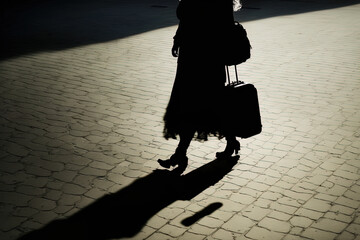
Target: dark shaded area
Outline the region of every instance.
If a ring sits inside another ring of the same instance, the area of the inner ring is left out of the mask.
[[[154,29],[160,28],[176,24],[175,9],[176,5],[176,1],[166,1],[171,3],[174,7],[166,7],[170,4],[162,4],[162,0],[149,1],[111,0],[106,1],[64,0],[39,0],[30,2],[22,1],[18,1],[18,3],[10,3],[2,10],[0,22],[1,48],[1,59],[39,51],[60,50],[90,44],[109,41],[148,31]]]
[[[185,219],[181,222],[184,226],[190,226],[201,219],[202,218],[206,216],[211,214],[218,209],[223,206],[223,204],[218,202],[217,202],[209,205],[203,209],[192,216]]]
[[[134,236],[139,232],[149,219],[162,209],[166,207],[177,200],[190,200],[210,186],[215,184],[231,171],[233,167],[238,161],[239,157],[237,156],[226,159],[217,159],[183,176],[177,175],[170,171],[164,170],[157,170],[145,177],[137,180],[130,185],[113,194],[107,195],[70,217],[64,220],[56,220],[41,229],[30,233],[20,238],[20,240],[29,240],[70,239],[83,240],[95,239],[99,240]],[[208,215],[220,207],[216,205],[217,208],[201,213],[203,217],[205,212]]]
[[[1,55],[0,60],[34,52],[60,50],[95,43],[109,41],[160,28],[178,24],[175,14],[177,0],[106,0],[100,1],[92,0],[88,1],[82,0],[34,0],[28,1],[18,0],[16,1],[6,1],[0,4],[0,33],[1,37],[0,48]],[[242,22],[283,15],[294,14],[340,7],[360,3],[360,0],[277,0],[273,1],[259,0],[243,0],[243,10],[236,13],[236,20]]]

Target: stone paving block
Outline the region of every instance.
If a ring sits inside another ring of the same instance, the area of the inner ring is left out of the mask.
[[[358,180],[358,175],[355,173],[350,172],[339,169],[334,172],[335,177],[336,176],[340,176],[339,177],[350,180]]]
[[[89,190],[87,190],[87,189],[81,186],[74,184],[70,183],[66,183],[64,184],[62,189],[64,193],[74,195],[82,195]]]
[[[359,235],[360,229],[360,224],[353,223],[349,225],[346,229],[346,231],[347,231],[354,234]]]
[[[231,180],[232,183],[235,184],[240,187],[245,186],[249,181],[250,180],[241,177],[241,174],[240,177],[239,177],[232,179]]]
[[[264,192],[269,188],[269,185],[263,184],[264,183],[253,182],[249,182],[246,187],[253,189],[257,191]]]
[[[94,183],[90,186],[93,186],[100,189],[107,191],[113,186],[116,185],[112,182],[107,180],[101,179],[96,179],[92,182]]]
[[[246,237],[248,237],[252,239],[264,239],[262,240],[269,239],[282,239],[284,236],[284,234],[276,232],[270,231],[266,229],[258,227],[253,227],[246,235]]]
[[[21,217],[30,217],[37,213],[39,211],[37,210],[32,208],[26,207],[21,207],[19,208],[18,206],[14,212],[14,216]]]
[[[81,186],[85,188],[91,187],[93,182],[96,177],[95,176],[91,176],[79,174],[74,178],[73,183],[80,186]]]
[[[61,206],[72,206],[77,202],[81,200],[81,197],[77,195],[62,194],[61,198],[57,201],[57,204]]]
[[[302,234],[302,236],[307,238],[314,239],[335,239],[337,235],[334,233],[329,232],[317,229],[311,228],[307,228]]]
[[[186,240],[190,239],[195,240],[200,240],[208,238],[204,235],[195,234],[187,232],[186,232],[181,236],[176,239],[182,240]]]
[[[344,197],[345,197],[352,200],[356,201],[360,201],[360,197],[359,194],[360,196],[359,192],[356,192],[348,190],[348,191],[345,192]]]
[[[342,196],[347,190],[347,188],[339,185],[334,185],[333,183],[327,182],[322,185],[326,186],[328,186],[324,188],[320,187],[318,190],[318,192],[324,193],[325,195],[336,196]]]
[[[234,193],[234,195],[233,193],[229,199],[236,202],[246,205],[253,203],[253,202],[257,199],[252,196],[251,196],[244,194],[238,193]]]
[[[235,189],[231,190],[218,190],[218,191],[214,188],[208,188],[208,189],[203,192],[203,193],[207,195],[217,197],[215,198],[229,199],[234,193]],[[225,186],[226,182],[225,184],[222,186]]]
[[[349,223],[353,221],[353,216],[349,216],[344,214],[342,214],[338,212],[334,213],[335,212],[327,212],[324,216],[324,218],[332,219],[335,220],[346,223]]]
[[[216,230],[216,228],[212,228],[204,226],[197,224],[192,225],[189,229],[188,232],[195,234],[209,236],[213,234]]]
[[[289,198],[298,203],[304,203],[309,200],[312,196],[312,194],[308,192],[300,192],[289,190],[285,190],[284,193],[285,196]],[[294,203],[295,205],[297,204],[295,203]],[[287,204],[290,205],[292,204]]]
[[[33,187],[31,186],[25,186],[21,185],[16,188],[16,192],[26,195],[35,196],[40,196],[44,194],[45,193],[45,189]]]
[[[218,228],[222,225],[223,225],[224,222],[215,218],[214,218],[207,216],[198,221],[199,225],[207,226],[211,228]]]
[[[237,233],[229,232],[229,231],[222,229],[220,229],[214,233],[213,236],[216,239],[233,239],[234,237],[240,235]]]
[[[19,207],[26,206],[28,206],[29,201],[33,200],[32,199],[32,197],[20,193],[12,192],[0,192],[0,202],[4,204],[13,204]]]
[[[91,189],[84,193],[84,196],[94,199],[98,199],[105,195],[106,193],[106,191],[96,188],[91,188]]]
[[[272,211],[271,213],[267,215],[270,218],[276,219],[282,221],[288,222],[292,216],[288,214],[276,211]]]
[[[306,171],[304,171],[298,168],[294,168],[290,169],[287,173],[288,175],[296,178],[301,179],[307,176],[308,176],[309,173]]]
[[[157,213],[158,216],[168,220],[174,219],[175,218],[179,215],[185,211],[179,208],[166,208],[168,209],[164,209]]]
[[[281,180],[277,182],[269,188],[269,191],[277,192],[282,194],[286,191],[284,190],[291,189],[293,187],[293,183],[292,185],[291,183]]]
[[[168,235],[166,235],[162,233],[157,233],[157,232],[153,234],[149,237],[146,239],[153,240],[170,240],[174,239],[174,238]]]
[[[88,165],[91,167],[96,168],[104,170],[110,170],[115,167],[111,165],[106,163],[100,162],[93,162]]]
[[[12,230],[8,232],[5,234],[0,234],[1,239],[7,240],[11,240],[16,238],[18,236],[22,235],[22,231],[21,233],[19,230],[13,229],[15,230]]]
[[[295,215],[298,216],[305,217],[313,220],[317,220],[321,218],[324,214],[324,213],[303,208],[298,208],[300,209],[296,210]]]
[[[242,212],[244,216],[249,218],[250,219],[257,221],[261,220],[262,219],[271,212],[271,210],[266,208],[262,208],[250,205],[249,207],[245,208]]]
[[[78,172],[81,174],[90,176],[101,177],[105,177],[107,172],[106,170],[90,167],[86,167],[82,169]]]
[[[23,233],[39,228],[52,219],[71,216],[108,192],[115,192],[159,168],[156,159],[169,157],[176,147],[177,141],[165,141],[162,137],[162,118],[168,101],[176,70],[176,59],[170,56],[172,37],[176,29],[175,2],[153,0],[149,2],[141,1],[133,2],[127,0],[115,3],[91,3],[77,13],[69,27],[77,24],[81,19],[88,20],[87,10],[104,13],[91,27],[90,42],[82,46],[81,38],[70,28],[61,36],[70,39],[79,38],[78,46],[65,45],[54,50],[32,49],[27,37],[41,38],[29,27],[25,35],[16,31],[33,22],[34,9],[41,28],[44,17],[40,12],[58,1],[43,4],[41,10],[32,5],[17,14],[27,13],[16,21],[16,15],[8,22],[19,45],[26,41],[29,51],[10,58],[3,57],[0,62],[0,96],[1,100],[0,135],[0,203],[0,213],[11,214],[0,217],[2,225],[5,219],[13,219],[10,231],[0,230],[0,239],[15,239]],[[262,133],[250,139],[241,139],[242,147],[239,163],[220,182],[209,188],[190,201],[178,201],[160,211],[133,239],[301,239],[359,239],[357,211],[359,207],[359,107],[359,54],[355,50],[359,44],[357,15],[360,5],[355,1],[323,4],[316,0],[311,5],[303,2],[259,1],[244,3],[244,8],[234,15],[245,25],[253,45],[252,58],[238,68],[242,78],[255,84],[258,90],[264,128]],[[214,152],[224,149],[225,140],[212,139],[206,143],[193,143],[189,151],[190,164],[186,174],[214,159]],[[197,212],[215,201],[224,206],[187,229],[180,224],[184,214]],[[253,225],[239,234],[218,226],[236,226],[236,217],[248,219]],[[89,29],[83,26],[80,32],[87,38]],[[161,26],[148,19],[148,15],[162,22]],[[101,25],[103,20],[118,23]],[[33,216],[34,220],[17,221]],[[58,28],[53,24],[50,33]],[[150,5],[167,5],[161,8]],[[104,40],[104,35],[114,37]],[[71,3],[79,7],[83,3]],[[60,13],[64,6],[59,4]]]
[[[276,202],[272,202],[270,206],[270,209],[274,210],[288,214],[294,214],[297,210],[297,208],[292,206],[284,205],[280,204]]]
[[[15,163],[1,162],[0,164],[0,168],[5,172],[12,174],[18,172],[20,170],[24,169],[24,165],[20,163]]]
[[[184,228],[183,226],[182,228],[168,224],[159,229],[159,231],[174,238],[177,238],[183,234],[186,230],[185,226]]]
[[[359,207],[360,203],[357,201],[344,197],[340,196],[342,197],[340,197],[334,202],[337,204],[348,207],[356,209]]]
[[[347,226],[347,224],[342,222],[330,219],[322,218],[321,218],[311,226],[311,227],[323,230],[329,232],[337,233],[341,233]]]
[[[223,229],[233,232],[243,234],[249,231],[255,224],[255,222],[248,218],[243,216],[236,215],[233,217],[222,226]]]
[[[280,198],[281,198],[282,195],[279,193],[267,191],[268,192],[263,193],[261,196],[261,198],[264,198],[270,200],[276,200]]]
[[[28,155],[30,150],[22,146],[15,143],[6,143],[8,144],[4,146],[10,154],[20,157],[24,157]]]
[[[329,202],[316,199],[310,199],[309,201],[305,203],[303,207],[310,210],[320,212],[325,212],[329,210],[331,206]]]
[[[146,225],[150,227],[155,229],[159,229],[168,223],[168,220],[158,216],[155,216],[153,217],[148,221]]]
[[[212,214],[212,218],[213,217],[220,220],[226,222],[224,221],[228,221],[232,216],[232,213],[220,210],[216,211]]]
[[[1,221],[0,225],[0,229],[5,232],[7,232],[15,228],[27,219],[24,217],[15,217],[8,215],[3,215],[2,213],[1,219],[7,219],[3,221]]]
[[[259,207],[267,209],[268,208],[270,208],[270,206],[272,203],[272,201],[271,200],[261,199],[263,198],[258,198],[254,203],[254,205]]]
[[[51,173],[50,171],[39,167],[33,166],[28,166],[25,171],[29,174],[36,176],[43,177],[48,177],[52,174]]]
[[[301,206],[300,202],[302,201],[300,200],[296,200],[291,198],[285,197],[279,198],[277,202],[282,205],[287,206],[292,206],[297,208]]]
[[[324,200],[329,202],[333,202],[338,198],[335,196],[329,195],[327,194],[319,193],[313,197],[316,199]]]
[[[42,211],[38,213],[32,216],[34,217],[31,217],[41,224],[44,225],[48,223],[57,218],[58,218],[58,214],[52,211]]]
[[[129,170],[125,172],[124,171],[124,176],[132,178],[137,178],[143,175],[144,173],[142,171],[136,170]]]
[[[263,218],[258,224],[258,226],[272,231],[284,233],[288,233],[290,231],[291,227],[290,223],[283,221],[278,220],[273,218],[267,217]]]
[[[43,225],[39,223],[31,219],[32,220],[28,220],[24,222],[21,226],[22,229],[29,231],[33,230],[38,229]],[[25,234],[22,233],[20,234],[19,234],[16,236],[21,236]]]
[[[300,236],[304,229],[300,227],[294,227],[294,225],[291,229],[290,233],[286,235],[293,235]]]
[[[64,170],[64,164],[60,162],[54,161],[55,162],[51,162],[44,160],[36,159],[36,163],[33,164],[35,164],[41,168],[42,168],[51,172],[60,172]],[[29,160],[32,162],[33,162],[33,160]],[[24,162],[24,159],[23,160]]]
[[[71,205],[69,206],[63,206],[65,205],[61,206],[62,205],[58,206],[53,210],[53,211],[59,215],[61,215],[61,216],[72,210],[75,207]]]
[[[49,211],[54,209],[55,207],[56,209],[56,202],[54,201],[43,198],[33,198],[33,199],[29,201],[29,206],[35,209]]]
[[[269,185],[272,185],[276,183],[279,179],[274,177],[268,176],[265,170],[264,175],[261,175],[257,178],[254,180],[257,182]],[[266,169],[269,169],[267,166]]]
[[[78,173],[74,171],[64,170],[65,171],[57,172],[56,172],[52,175],[54,178],[63,182],[72,182],[75,177],[77,174]]]
[[[341,233],[338,237],[340,239],[347,240],[351,240],[355,239],[355,235],[351,233],[345,231]]]
[[[304,238],[304,237],[293,235],[287,234],[289,235],[287,235],[282,239],[285,240],[303,240]]]
[[[331,212],[340,213],[346,215],[352,215],[355,211],[355,209],[341,205],[335,204],[334,203],[330,210]]]
[[[313,222],[313,220],[309,218],[300,216],[295,216],[290,219],[290,223],[294,226],[305,228],[308,228]]]

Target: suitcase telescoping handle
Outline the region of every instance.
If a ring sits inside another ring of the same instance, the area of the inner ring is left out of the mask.
[[[245,83],[243,81],[239,81],[238,77],[237,68],[235,64],[234,66],[236,81],[235,83],[231,83],[230,79],[229,68],[226,64],[226,69],[228,82],[229,86],[234,85],[241,84]]]

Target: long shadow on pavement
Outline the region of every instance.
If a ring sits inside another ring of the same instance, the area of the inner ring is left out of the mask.
[[[174,175],[171,171],[163,170],[156,170],[147,176],[139,179],[128,186],[115,193],[105,196],[95,202],[67,219],[54,221],[39,230],[34,231],[20,238],[19,240],[71,239],[78,240],[82,239],[87,240],[92,239],[102,240],[114,238],[131,237],[137,234],[151,217],[161,210],[177,200],[189,200],[220,180],[228,173],[229,173],[237,162],[239,158],[238,156],[225,159],[217,159],[185,175],[181,176]],[[213,211],[220,207],[222,203],[215,203]]]
[[[25,54],[44,51],[55,51],[90,44],[109,41],[157,29],[178,24],[175,12],[177,0],[113,0],[101,1],[91,0],[87,1],[81,0],[34,0],[30,1],[16,0],[7,2],[12,4],[8,5],[0,4],[0,61]],[[360,0],[311,0],[307,1],[289,0],[276,0],[272,1],[262,0],[243,0],[243,9],[235,14],[235,18],[241,22],[262,19],[277,16],[294,14],[341,7],[360,3]]]

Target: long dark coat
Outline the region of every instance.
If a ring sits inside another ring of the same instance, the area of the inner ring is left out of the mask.
[[[177,69],[176,75],[170,99],[164,118],[165,125],[164,130],[164,135],[165,139],[174,138],[182,131],[195,131],[195,139],[200,140],[207,140],[207,136],[213,136],[222,137],[223,133],[221,120],[222,112],[224,86],[226,78],[225,71],[225,66],[222,59],[223,48],[226,43],[226,30],[234,23],[233,13],[232,0],[183,0],[179,2],[177,10],[177,16],[180,21],[178,27],[174,40],[180,45]]]

